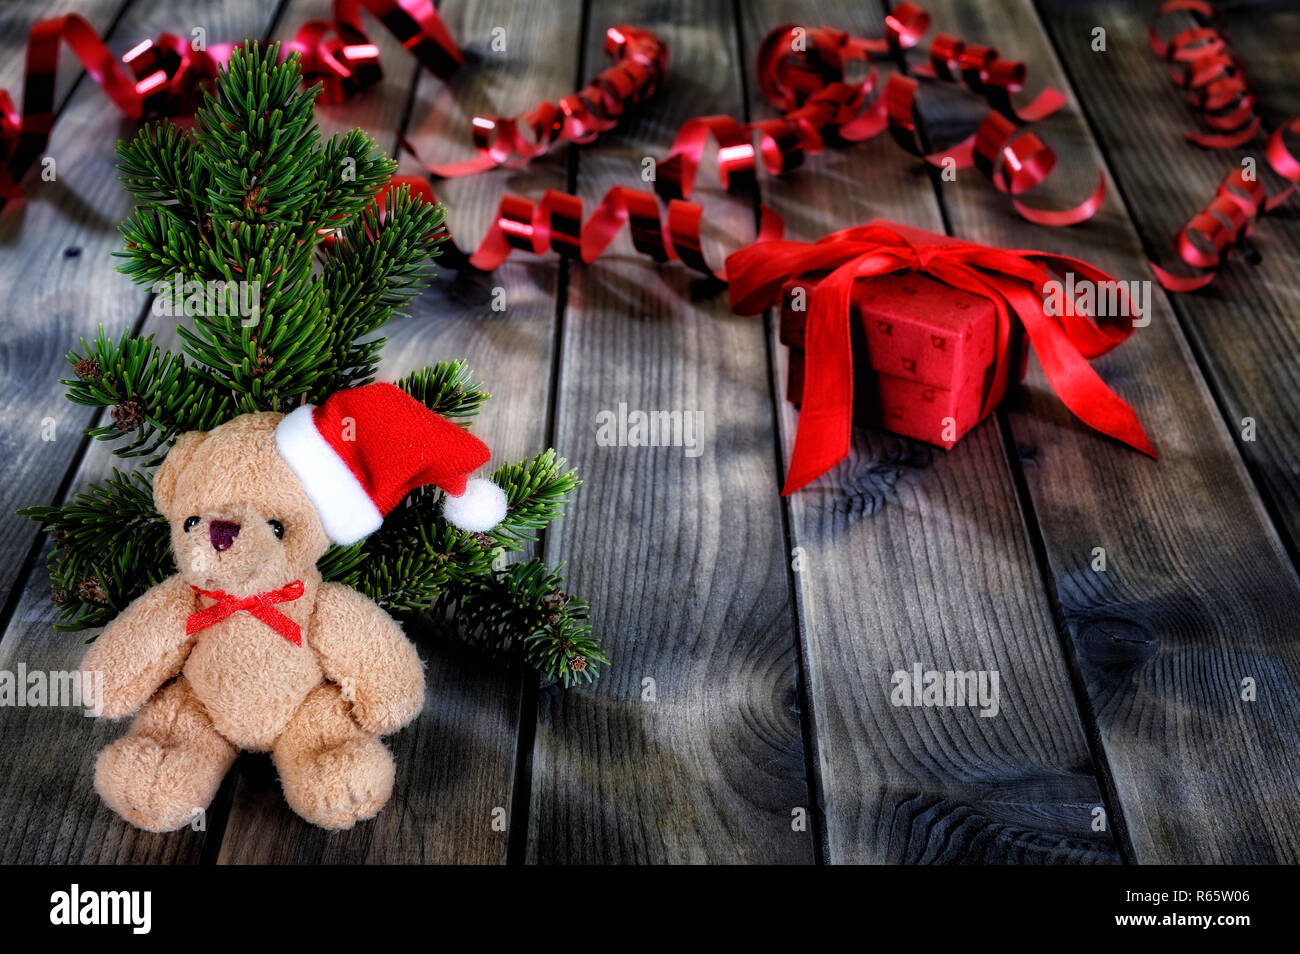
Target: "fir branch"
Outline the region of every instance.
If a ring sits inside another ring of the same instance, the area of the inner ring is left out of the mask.
[[[198,222],[205,190],[202,166],[196,161],[193,137],[169,121],[146,124],[130,141],[119,141],[116,147],[120,177],[126,189],[141,202],[168,207],[172,212],[192,225]]]
[[[422,202],[405,187],[389,192],[382,215],[372,204],[336,233],[331,251],[323,257],[323,279],[333,319],[329,327],[330,371],[319,383],[323,393],[368,382],[374,375],[384,340],[370,337],[396,315],[431,280],[437,243],[444,237],[443,226],[445,214],[443,207]]]
[[[238,269],[225,271],[258,290],[259,314],[250,318],[233,308],[193,315],[193,328],[182,325],[178,330],[186,351],[201,367],[199,371],[218,387],[229,389],[238,396],[240,411],[289,410],[315,389],[323,374],[327,344],[323,326],[322,289],[310,275],[310,247],[292,240],[292,226],[282,225],[263,230],[254,243],[249,237],[259,231],[224,223],[215,231],[217,252],[230,261],[239,262]]]
[[[464,359],[445,361],[419,370],[396,382],[397,386],[438,414],[466,426],[468,421],[479,412],[482,404],[492,396],[482,389],[482,383],[471,383],[472,375]]]
[[[313,205],[313,221],[323,226],[336,222],[341,225],[353,218],[371,203],[376,192],[383,188],[397,168],[397,162],[376,148],[375,142],[360,128],[330,137],[320,154],[315,179],[319,186],[319,194]]]
[[[320,87],[299,93],[299,60],[251,45],[235,52],[198,114],[195,135],[166,123],[146,127],[118,150],[123,183],[142,203],[122,228],[127,243],[119,269],[135,282],[155,286],[155,305],[168,305],[180,318],[181,352],[160,348],[151,337],[110,339],[103,331],[68,356],[77,376],[64,382],[74,403],[113,409],[111,423],[86,431],[97,439],[121,441],[114,449],[120,456],[157,456],[181,430],[209,430],[244,411],[289,409],[373,378],[384,342],[375,333],[403,309],[428,280],[443,231],[443,210],[399,189],[386,193],[381,212],[371,201],[395,167],[359,129],[319,146],[312,105]],[[587,604],[565,593],[561,573],[536,560],[500,566],[506,551],[521,551],[556,516],[579,481],[550,450],[530,460],[500,467],[493,476],[508,498],[505,522],[489,533],[464,533],[444,520],[440,490],[418,489],[366,541],[329,550],[317,564],[324,578],[352,585],[392,613],[451,613],[460,636],[484,648],[512,651],[550,677],[568,684],[593,678],[605,658],[587,623]],[[155,513],[148,479],[116,472],[63,506],[27,509],[55,539],[49,568],[64,629],[103,625],[150,585],[174,572],[167,520]],[[465,426],[489,397],[462,361],[448,361],[409,374],[398,385],[431,409]],[[240,282],[257,291],[257,311],[250,315],[235,297]]]
[[[491,572],[494,556],[491,542],[482,535],[467,534],[451,526],[441,515],[441,494],[427,487],[414,492],[404,504],[388,515],[382,527],[360,544],[362,558],[334,579],[360,590],[383,608],[395,614],[425,611],[438,600],[450,582]]]
[[[113,449],[117,456],[125,458],[154,455],[180,433],[189,430],[208,430],[232,416],[233,406],[228,393],[213,388],[209,382],[194,374],[182,358],[153,345],[153,335],[140,339],[125,333],[120,342],[113,342],[101,327],[92,344],[82,340],[82,352],[70,352],[67,357],[77,376],[64,381],[71,402],[92,407],[113,407],[112,424],[85,429],[84,433],[98,440],[114,441],[134,432],[134,439]],[[161,454],[149,463],[160,463]]]
[[[155,205],[139,207],[120,228],[126,240],[124,251],[112,253],[126,261],[117,268],[136,283],[156,286],[160,283],[172,283],[178,273],[184,281],[206,279],[205,264],[209,253],[194,230],[167,208]]]
[[[580,483],[575,469],[564,470],[568,461],[558,457],[552,448],[525,462],[503,465],[491,477],[506,492],[508,503],[507,516],[489,535],[506,550],[521,550],[524,542],[535,540],[538,532],[563,513],[562,507]]]
[[[320,91],[319,85],[299,94],[300,56],[295,51],[280,64],[278,43],[264,50],[254,43],[236,48],[214,91],[205,92],[203,105],[195,115],[196,140],[210,177],[207,189],[207,203],[212,215],[250,223],[301,224],[316,192],[309,178],[304,189],[303,172],[317,167],[313,155],[320,136],[314,121],[314,102]]]
[[[609,662],[588,624],[589,604],[563,591],[562,567],[550,571],[541,560],[535,560],[514,564],[503,571],[469,577],[449,587],[439,608],[465,639],[494,651],[518,650],[525,663],[549,679],[561,681],[566,687],[598,677],[600,665]]]
[[[32,507],[17,512],[38,521],[56,543],[48,563],[54,599],[63,622],[57,629],[74,630],[105,625],[146,589],[176,572],[170,548],[170,531],[167,521],[155,511],[150,482],[137,473],[127,474],[115,469],[105,482],[93,484],[64,507]]]

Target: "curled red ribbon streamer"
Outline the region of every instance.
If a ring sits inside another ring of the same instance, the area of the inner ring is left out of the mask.
[[[328,104],[339,103],[382,80],[378,47],[370,41],[362,28],[361,11],[362,6],[383,23],[428,71],[444,80],[463,65],[463,55],[429,0],[333,0],[333,21],[310,21],[299,28],[288,48],[301,54],[304,81],[310,84],[320,81],[323,86],[321,101]]]
[[[541,255],[550,249],[589,264],[599,257],[626,223],[629,227],[634,248],[659,263],[679,261],[703,275],[726,282],[726,270],[710,267],[703,254],[700,230],[702,207],[695,203],[677,200],[668,203],[666,216],[661,219],[660,204],[654,194],[624,187],[611,188],[584,222],[584,203],[580,197],[549,189],[539,202],[508,194],[503,197],[487,234],[474,253],[465,253],[448,237],[441,254],[453,268],[469,267],[485,271],[497,268],[515,250]],[[423,178],[395,176],[376,199],[382,212],[387,191],[404,186],[424,202],[437,202],[430,184]],[[775,212],[763,206],[757,242],[763,243],[780,237],[784,224]]]
[[[20,114],[7,91],[0,90],[0,198],[20,198],[23,193],[17,182],[36,157],[46,149],[54,120],[55,77],[60,46],[65,42],[92,78],[126,117],[187,115],[196,109],[200,87],[212,81],[235,45],[225,44],[197,51],[185,40],[164,32],[156,41],[142,40],[118,61],[85,18],[72,14],[38,21],[29,33],[24,74],[23,108]],[[302,26],[288,47],[302,53],[304,76],[309,82],[322,81],[324,102],[337,102],[380,80],[378,51],[360,28],[360,6],[370,11],[430,70],[444,79],[462,63],[462,55],[428,0],[334,0],[334,22],[312,21]]]
[[[1023,126],[1051,115],[1066,102],[1061,92],[1047,87],[1022,108],[1015,103],[1028,71],[1023,63],[1001,59],[996,50],[940,34],[930,43],[929,62],[912,70],[918,76],[958,83],[987,101],[991,110],[973,134],[954,147],[927,156],[917,136],[916,79],[895,72],[877,96],[878,74],[873,67],[859,85],[845,83],[846,64],[886,53],[896,55],[917,45],[930,26],[929,14],[910,2],[898,5],[886,19],[886,37],[866,40],[826,27],[807,29],[789,24],[772,30],[760,45],[757,66],[759,88],[766,99],[786,115],[745,125],[725,115],[691,119],[679,129],[668,158],[658,165],[656,189],[664,199],[688,198],[708,138],[717,141],[719,181],[739,189],[752,184],[757,155],[771,175],[780,175],[800,166],[806,157],[820,152],[829,141],[859,142],[888,129],[904,149],[937,166],[952,160],[958,169],[975,165],[1006,195],[1022,218],[1040,225],[1067,226],[1089,219],[1103,202],[1106,186],[1104,174],[1094,192],[1076,206],[1061,210],[1036,209],[1018,198],[1046,180],[1056,163],[1055,153]]]
[[[773,176],[788,173],[831,142],[860,142],[889,128],[909,151],[939,165],[952,154],[960,166],[976,166],[1006,195],[1021,216],[1038,224],[1061,226],[1081,222],[1095,213],[1105,195],[1104,175],[1092,195],[1075,207],[1057,211],[1034,209],[1019,198],[1043,182],[1055,167],[1056,155],[1023,126],[1053,113],[1066,100],[1049,87],[1023,107],[1014,104],[1026,77],[1025,64],[1001,59],[995,50],[939,34],[930,46],[930,64],[917,72],[958,83],[990,102],[990,113],[964,144],[947,152],[924,157],[916,138],[915,79],[894,73],[879,96],[874,68],[860,84],[844,83],[845,64],[883,54],[898,54],[917,45],[930,26],[929,14],[907,1],[888,14],[884,38],[859,38],[831,28],[777,27],[760,44],[757,70],[760,89],[785,115],[744,125],[726,114],[698,117],[681,125],[668,156],[655,166],[655,191],[668,207],[664,216],[650,195],[620,186],[608,191],[585,224],[581,199],[551,189],[538,201],[504,195],[486,237],[472,253],[448,246],[451,265],[492,270],[515,249],[541,254],[551,248],[589,263],[597,257],[625,222],[630,223],[634,247],[658,262],[680,260],[704,275],[725,280],[726,270],[709,267],[701,252],[700,207],[689,201],[708,140],[717,142],[717,176],[724,188],[739,192],[754,186],[758,157]],[[607,32],[605,47],[617,63],[576,95],[514,118],[478,116],[473,123],[477,157],[462,163],[425,167],[431,174],[444,177],[467,175],[541,155],[559,141],[585,142],[614,127],[630,106],[653,94],[667,65],[667,47],[650,32],[623,25]],[[757,244],[780,238],[783,226],[777,213],[761,205]],[[433,202],[433,191],[416,180],[405,180],[421,197]]]
[[[1226,31],[1215,9],[1203,0],[1167,0],[1158,10],[1147,35],[1154,54],[1175,64],[1170,77],[1188,91],[1188,100],[1212,133],[1185,132],[1186,139],[1208,149],[1236,148],[1252,140],[1263,125],[1255,110],[1255,97],[1241,61],[1226,40]],[[1239,167],[1224,176],[1210,201],[1181,228],[1173,240],[1177,256],[1197,272],[1178,276],[1153,262],[1150,266],[1163,288],[1178,293],[1199,290],[1212,282],[1231,249],[1248,237],[1260,217],[1273,210],[1290,196],[1300,179],[1300,162],[1287,146],[1286,135],[1300,136],[1300,116],[1272,131],[1264,154],[1270,167],[1290,184],[1271,196],[1255,174]],[[1178,13],[1190,14],[1195,24],[1178,32],[1168,41],[1162,39],[1158,28],[1163,17]]]
[[[1255,110],[1256,100],[1242,63],[1226,39],[1226,31],[1215,9],[1205,0],[1167,0],[1158,9],[1148,32],[1149,43],[1154,53],[1172,64],[1170,79],[1186,91],[1188,101],[1210,132],[1183,132],[1187,139],[1207,149],[1226,149],[1244,145],[1260,130],[1261,120]],[[1161,38],[1158,26],[1166,16],[1179,13],[1189,15],[1195,24],[1179,31],[1168,41]]]
[[[952,239],[939,243],[913,243],[889,227],[875,224],[836,232],[815,243],[775,241],[742,249],[728,258],[731,308],[739,314],[756,314],[775,304],[785,281],[813,272],[830,271],[810,291],[805,339],[805,382],[798,429],[783,494],[791,494],[847,457],[851,440],[853,377],[850,320],[851,290],[856,279],[912,269],[992,301],[998,322],[996,361],[1006,361],[1012,315],[1020,322],[1039,357],[1049,384],[1070,410],[1090,426],[1155,458],[1156,454],[1130,405],[1108,388],[1087,362],[1123,342],[1133,330],[1129,319],[1103,318],[1097,321],[1073,308],[1070,316],[1048,317],[1043,308],[1043,286],[1054,279],[1048,270],[1077,272],[1095,283],[1114,282],[1110,275],[1079,259],[1030,250],[1007,251]]]
[[[426,166],[428,173],[444,179],[474,174],[511,162],[526,162],[544,154],[560,142],[589,143],[602,133],[613,129],[630,109],[656,94],[668,64],[668,46],[648,30],[625,25],[608,28],[605,37],[605,52],[616,61],[581,90],[554,103],[546,102],[517,117],[478,115],[472,121],[472,138],[479,155],[464,162]],[[417,150],[403,137],[402,147],[418,159]]]
[[[1066,101],[1060,92],[1048,87],[1023,107],[1014,104],[1028,73],[1023,63],[1001,59],[995,50],[939,34],[930,45],[929,64],[916,68],[916,74],[959,83],[991,104],[989,115],[964,143],[943,153],[925,157],[915,139],[915,79],[892,74],[881,96],[875,68],[856,86],[844,81],[846,64],[885,54],[896,55],[917,45],[930,27],[929,14],[907,1],[888,14],[884,38],[861,38],[827,27],[778,26],[765,37],[757,56],[759,90],[786,115],[744,124],[727,115],[696,117],[680,126],[668,157],[656,165],[655,191],[667,202],[689,199],[708,140],[717,141],[718,177],[723,186],[740,192],[752,186],[759,156],[770,175],[786,174],[833,142],[860,142],[889,128],[906,149],[938,165],[952,157],[960,167],[975,165],[1009,196],[1019,215],[1037,224],[1059,226],[1079,223],[1094,214],[1105,196],[1104,175],[1094,193],[1073,208],[1056,211],[1032,208],[1018,198],[1047,179],[1057,161],[1054,152],[1020,127],[1051,115]],[[435,177],[471,175],[510,162],[525,162],[548,151],[558,141],[586,142],[615,126],[628,108],[654,94],[666,68],[667,48],[652,33],[622,25],[608,31],[604,46],[617,62],[579,93],[517,117],[476,116],[471,126],[477,157],[460,163],[424,166]],[[404,149],[419,158],[414,146],[403,140]]]
[[[267,625],[296,646],[301,646],[301,631],[299,625],[274,608],[275,604],[297,600],[304,595],[304,584],[300,581],[295,581],[283,587],[242,598],[229,595],[220,590],[208,591],[190,586],[196,594],[215,600],[215,605],[192,614],[187,618],[186,633],[191,635],[217,623],[238,612],[245,611]]]
[[[1204,270],[1188,276],[1175,275],[1153,262],[1151,268],[1162,286],[1174,293],[1190,292],[1205,287],[1212,282],[1231,249],[1248,236],[1261,216],[1274,210],[1292,194],[1300,180],[1300,161],[1287,147],[1285,137],[1287,133],[1300,138],[1300,116],[1278,127],[1270,136],[1266,150],[1267,161],[1276,173],[1291,183],[1271,197],[1258,177],[1249,175],[1244,168],[1235,169],[1222,180],[1210,202],[1181,228],[1175,238],[1175,249],[1180,259],[1191,268]]]
[[[55,77],[60,47],[65,41],[91,77],[126,116],[136,120],[148,114],[170,114],[193,110],[200,85],[216,76],[216,60],[210,52],[193,50],[188,42],[164,32],[157,41],[143,40],[122,57],[121,66],[87,21],[75,13],[37,22],[29,33],[26,58],[23,107],[20,115],[7,92],[0,89],[0,197],[17,198],[23,194],[16,181],[47,145],[54,120]]]

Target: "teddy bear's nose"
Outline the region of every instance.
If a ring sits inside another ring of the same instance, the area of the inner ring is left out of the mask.
[[[209,526],[209,533],[211,544],[216,551],[225,551],[232,545],[240,530],[240,524],[229,521],[219,520],[212,520]]]

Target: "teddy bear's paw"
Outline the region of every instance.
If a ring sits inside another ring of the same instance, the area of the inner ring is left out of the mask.
[[[95,772],[95,788],[108,806],[136,827],[155,832],[173,831],[190,825],[209,804],[224,773],[224,765],[217,764],[206,754],[185,746],[165,742],[146,736],[127,736],[106,747],[98,756]]]
[[[392,791],[395,769],[392,757],[385,746],[374,737],[350,739],[339,744],[299,758],[293,766],[282,766],[281,777],[286,799],[295,812],[312,824],[331,829],[349,829],[357,822],[374,817],[386,803]]]

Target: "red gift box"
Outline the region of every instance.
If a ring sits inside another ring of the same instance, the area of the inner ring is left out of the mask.
[[[997,249],[882,221],[830,234],[816,243],[779,240],[759,242],[733,253],[727,262],[732,310],[753,315],[776,303],[782,305],[781,340],[791,348],[788,398],[803,405],[784,492],[791,493],[848,455],[852,420],[875,422],[891,430],[948,448],[994,409],[1015,373],[1023,375],[1027,353],[1021,333],[1039,356],[1047,382],[1073,413],[1092,427],[1154,457],[1155,453],[1131,407],[1105,384],[1087,362],[1124,341],[1134,328],[1130,317],[1092,314],[1073,298],[1063,314],[1048,313],[1045,296],[1051,284],[1074,272],[1099,288],[1116,280],[1083,260],[1039,251]]]
[[[996,311],[991,300],[957,289],[920,273],[907,271],[860,280],[855,284],[851,312],[854,353],[863,357],[854,363],[855,420],[947,448],[993,411],[996,396],[1005,391],[1011,361],[996,362]],[[789,347],[787,399],[796,404],[802,400],[804,365],[804,333],[810,277],[787,281],[781,296],[780,341]],[[1017,364],[1022,372],[1026,353]]]

